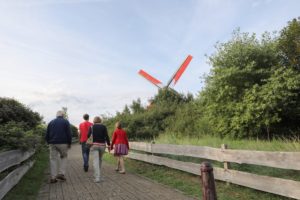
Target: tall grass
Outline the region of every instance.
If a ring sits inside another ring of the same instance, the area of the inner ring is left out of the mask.
[[[283,139],[273,139],[272,141],[258,140],[251,139],[247,140],[237,140],[226,138],[222,138],[211,136],[207,136],[209,135],[198,137],[184,136],[176,134],[170,133],[166,133],[164,134],[160,134],[155,140],[156,143],[167,144],[178,144],[187,145],[208,146],[218,148],[220,148],[222,144],[227,144],[230,150],[231,149],[257,150],[266,151],[300,151],[300,138],[295,138],[291,140]]]

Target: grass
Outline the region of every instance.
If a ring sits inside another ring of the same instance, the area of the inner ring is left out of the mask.
[[[278,139],[270,141],[254,140],[236,140],[225,138],[222,139],[220,138],[209,136],[204,136],[200,138],[186,137],[175,136],[171,134],[163,134],[155,140],[156,143],[175,144],[193,145],[204,146],[209,146],[211,147],[220,148],[222,144],[227,144],[229,149],[257,150],[264,151],[279,151],[300,152],[300,139],[296,138],[293,140]],[[230,163],[230,168],[241,171],[248,172],[256,174],[288,179],[298,181],[300,181],[300,171],[296,170],[292,170],[275,168],[255,165],[243,164]],[[203,159],[190,158],[184,157],[173,156],[176,160],[188,161],[192,162],[201,163]],[[211,161],[214,166],[223,167],[223,163],[215,161]]]
[[[187,145],[208,146],[218,148],[220,148],[222,144],[227,144],[230,149],[258,150],[263,151],[288,151],[295,152],[300,151],[300,139],[295,138],[294,140],[277,139],[272,141],[250,140],[234,140],[226,138],[223,139],[210,136],[204,136],[200,138],[167,134],[162,134],[157,138],[155,139],[155,143],[166,144],[178,144]],[[200,181],[199,177],[191,174],[161,166],[154,165],[139,161],[127,159],[126,162],[127,171],[144,176],[151,179],[179,190],[188,195],[194,196],[199,199],[201,195]],[[218,199],[225,200],[235,200],[239,199],[244,200],[254,200],[258,199],[263,200],[287,200],[288,198],[259,191],[253,189],[232,184],[227,184],[220,181],[216,181],[216,184]],[[300,171],[280,169],[268,167],[244,164],[237,164],[231,163],[230,168],[236,170],[275,177],[284,178],[292,180],[300,181]],[[203,159],[170,155],[162,155],[177,160],[201,163]],[[106,155],[105,160],[111,163],[115,162],[110,155]],[[223,167],[223,163],[212,161],[214,166]]]
[[[161,166],[154,165],[139,161],[132,160],[127,158],[125,162],[126,167],[126,171],[143,176],[181,191],[185,194],[191,196],[201,199],[202,195],[199,176],[194,175],[177,170]],[[227,184],[223,182],[216,181],[216,184],[218,199],[223,200],[280,200],[286,200],[290,199],[279,196],[262,192],[248,188],[239,186],[232,184]],[[105,154],[104,159],[107,162],[111,164],[115,164],[116,162],[114,157],[109,154]]]
[[[221,138],[210,136],[194,137],[184,136],[173,134],[162,134],[157,138],[155,140],[156,143],[167,144],[178,144],[189,145],[208,146],[213,147],[220,148],[222,144],[227,144],[229,149],[239,149],[250,150],[273,151],[293,151],[295,152],[300,151],[300,138],[296,138],[293,140],[279,139],[275,139],[271,141],[255,140],[251,139],[243,140],[237,140],[226,138]]]
[[[36,157],[36,161],[33,167],[28,171],[17,185],[11,190],[7,194],[4,198],[3,200],[17,200],[15,199],[29,200],[36,199],[40,188],[45,177],[44,172],[48,165],[49,159],[49,154],[47,149],[46,148],[42,148],[35,156]]]

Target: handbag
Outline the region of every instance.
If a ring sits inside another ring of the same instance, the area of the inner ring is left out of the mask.
[[[87,148],[91,148],[93,144],[93,126],[89,127],[91,128],[91,134],[89,138],[88,138],[86,142],[86,146]]]

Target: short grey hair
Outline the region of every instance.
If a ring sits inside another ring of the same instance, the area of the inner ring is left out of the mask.
[[[65,115],[64,111],[61,110],[57,111],[57,112],[56,116],[59,117],[64,117],[64,113]]]

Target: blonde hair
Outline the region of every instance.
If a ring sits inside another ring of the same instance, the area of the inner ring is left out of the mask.
[[[122,125],[120,121],[118,121],[117,123],[116,121],[115,128],[121,129],[122,127]]]
[[[93,122],[96,123],[101,123],[102,121],[100,117],[98,116],[94,117],[94,118]]]

